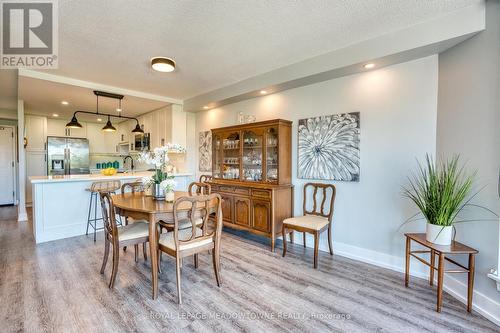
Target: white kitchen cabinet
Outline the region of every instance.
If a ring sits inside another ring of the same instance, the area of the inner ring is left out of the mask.
[[[167,112],[165,108],[161,108],[163,109],[158,110],[158,146],[162,146],[166,144],[167,142],[167,123],[166,125],[167,119]]]
[[[67,134],[65,124],[67,123],[63,120],[55,119],[47,119],[47,136],[66,136]]]
[[[98,123],[87,123],[87,137],[89,141],[89,150],[91,154],[96,154],[117,153],[117,146],[119,139],[119,131],[111,132],[106,132],[102,131],[102,124]]]
[[[26,151],[45,151],[46,138],[47,118],[42,116],[38,116],[26,115],[25,120],[25,137],[27,140]]]
[[[118,139],[120,143],[128,143],[130,139],[129,132],[130,134],[129,125],[127,122],[128,121],[124,121],[120,123],[116,125],[116,126],[118,133]]]
[[[26,203],[29,204],[32,202],[32,185],[28,178],[31,176],[47,176],[47,172],[46,151],[26,151],[26,180],[25,184],[26,196]]]
[[[87,124],[82,122],[82,128],[66,128],[67,120],[57,119],[47,119],[47,136],[73,137],[78,138],[87,138]]]

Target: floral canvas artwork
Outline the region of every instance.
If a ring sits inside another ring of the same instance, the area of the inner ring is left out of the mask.
[[[211,131],[205,131],[199,133],[199,171],[206,172],[211,171],[212,165],[212,140]]]
[[[359,112],[348,113],[315,117],[299,120],[298,127],[298,177],[304,179],[332,180],[345,181],[359,181],[360,173],[360,116]]]

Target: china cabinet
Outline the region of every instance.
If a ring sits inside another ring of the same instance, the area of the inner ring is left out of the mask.
[[[271,248],[273,252],[276,238],[281,235],[281,226],[284,219],[292,216],[293,208],[293,186],[291,182],[291,121],[279,119],[221,128],[212,129],[212,176],[212,191],[220,194],[224,200],[222,205],[224,226],[247,231],[271,238]]]

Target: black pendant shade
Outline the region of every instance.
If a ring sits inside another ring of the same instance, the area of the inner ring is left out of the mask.
[[[141,134],[145,132],[141,129],[141,128],[139,124],[140,123],[137,123],[135,128],[132,131],[132,133],[141,133]]]
[[[81,128],[83,127],[78,121],[75,114],[73,116],[70,122],[66,124],[66,127],[69,128]]]
[[[101,129],[104,131],[108,132],[112,132],[116,131],[116,129],[112,124],[110,120],[110,118],[108,115],[108,119],[106,125]]]
[[[88,114],[100,116],[108,116],[107,122],[101,131],[112,132],[116,131],[116,129],[111,122],[110,118],[113,117],[117,118],[135,120],[137,123],[135,127],[132,131],[132,133],[144,133],[140,126],[137,118],[120,115],[116,115],[105,113],[99,113],[99,96],[108,98],[119,99],[119,107],[116,111],[121,110],[121,100],[125,97],[122,95],[99,91],[93,91],[97,98],[96,112],[84,111],[75,111],[72,118],[70,122],[66,124],[66,128],[80,128],[84,127],[78,122],[76,115],[78,113]]]

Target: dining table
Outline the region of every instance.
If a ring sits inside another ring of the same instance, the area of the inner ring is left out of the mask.
[[[117,214],[136,220],[147,220],[149,223],[149,242],[151,266],[152,298],[155,299],[158,297],[158,250],[157,226],[160,221],[173,224],[174,220],[173,212],[174,202],[168,202],[164,200],[155,198],[142,192],[114,194],[112,197],[113,203]],[[192,208],[191,203],[187,201],[183,201],[177,206],[178,218],[187,218]],[[208,203],[209,207],[203,202],[198,203],[198,207],[196,207],[195,214],[201,214],[204,208],[211,212],[217,205],[217,200],[215,198]],[[189,196],[189,192],[179,191],[175,191],[175,200],[181,197]]]

